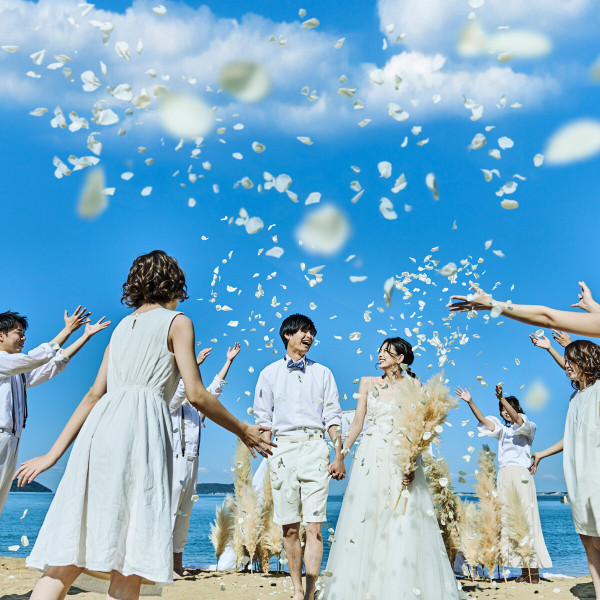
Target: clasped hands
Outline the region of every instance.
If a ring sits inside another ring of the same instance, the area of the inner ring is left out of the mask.
[[[343,459],[344,458],[338,457],[331,462],[328,467],[328,471],[332,478],[336,480],[343,480],[346,476],[346,471]]]

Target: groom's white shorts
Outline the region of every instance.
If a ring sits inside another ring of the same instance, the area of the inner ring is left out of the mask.
[[[322,434],[308,434],[297,436],[277,436],[275,440],[277,446],[268,460],[274,504],[274,522],[284,525],[300,522],[309,523],[326,522],[326,509],[329,481],[328,470],[330,451]]]

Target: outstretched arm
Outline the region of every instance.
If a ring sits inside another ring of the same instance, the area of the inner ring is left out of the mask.
[[[223,366],[219,372],[216,377],[221,380],[225,380],[232,363],[235,358],[239,353],[241,348],[240,343],[236,342],[233,347],[229,347],[226,356],[226,360]]]
[[[489,310],[493,309],[500,315],[528,324],[543,327],[563,330],[580,335],[594,337],[600,337],[600,313],[580,313],[558,310],[540,305],[520,305],[493,300],[491,295],[487,294],[474,283],[470,282],[473,293],[466,296],[451,296],[452,303],[448,305],[453,312],[463,312],[473,310]]]
[[[62,456],[76,437],[92,409],[106,392],[107,382],[107,369],[109,346],[105,351],[103,360],[99,369],[95,382],[74,412],[49,452],[45,455],[25,461],[17,471],[14,478],[18,478],[18,486],[21,487],[31,482],[41,473],[52,467]]]
[[[61,354],[70,359],[78,353],[81,349],[94,335],[108,327],[111,323],[111,321],[103,321],[107,317],[103,316],[98,322],[92,325],[91,323],[87,323],[83,334],[73,343],[66,348],[61,350]]]
[[[580,301],[570,306],[580,308],[590,313],[596,312],[600,312],[600,304],[594,300],[591,291],[587,286],[584,281],[578,282],[581,292],[577,295],[579,300]]]
[[[82,308],[80,304],[75,310],[72,315],[68,315],[68,311],[64,310],[64,317],[65,327],[60,331],[58,335],[49,342],[52,343],[57,343],[61,348],[66,341],[67,341],[71,334],[81,327],[81,325],[89,323],[90,321],[89,317],[92,312],[86,312],[88,308]]]
[[[504,408],[508,413],[514,423],[515,423],[520,427],[523,425],[524,421],[517,411],[507,402],[503,395],[503,389],[501,384],[497,384],[495,390],[496,397],[497,397]]]
[[[481,425],[490,431],[495,431],[495,424],[491,420],[486,418],[474,402],[471,395],[469,391],[458,386],[455,390],[455,394],[460,398],[464,400],[467,404]]]
[[[202,382],[194,351],[195,336],[192,321],[184,315],[180,314],[174,317],[169,332],[169,341],[174,353],[184,384],[188,401],[198,410],[219,425],[237,435],[248,447],[252,455],[256,457],[254,449],[264,456],[271,454],[270,447],[274,443],[262,439],[261,434],[266,428],[260,428],[256,425],[251,425],[241,422],[228,411],[223,406],[216,398],[207,391]]]
[[[538,466],[541,459],[554,455],[563,451],[564,447],[564,438],[559,441],[548,448],[542,451],[531,454],[532,463],[529,469],[532,474],[535,474]]]
[[[564,370],[565,366],[565,360],[563,355],[562,355],[552,347],[550,340],[544,335],[537,336],[534,334],[530,334],[530,338],[534,346],[547,350],[552,357],[560,367]]]
[[[370,378],[368,377],[362,377],[359,386],[357,405],[352,423],[343,444],[341,453],[343,458],[344,458],[355,442],[363,428],[366,415],[367,405],[367,394],[368,394]]]

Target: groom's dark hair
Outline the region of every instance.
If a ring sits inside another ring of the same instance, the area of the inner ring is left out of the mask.
[[[301,314],[293,314],[289,316],[282,322],[279,333],[285,347],[287,348],[288,342],[285,336],[286,334],[293,335],[300,330],[305,331],[310,331],[314,337],[317,333],[316,327],[310,318]]]

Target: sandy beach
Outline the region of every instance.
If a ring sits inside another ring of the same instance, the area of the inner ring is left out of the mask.
[[[272,598],[291,599],[291,581],[288,575],[239,574],[231,572],[194,572],[193,576],[164,589],[162,597],[171,600],[214,600],[228,598],[239,600],[266,600]],[[579,578],[555,578],[549,581],[544,580],[538,585],[517,584],[513,582],[493,584],[484,581],[472,582],[468,580],[462,580],[463,588],[471,599],[530,600],[545,598],[554,600],[579,599],[595,599],[590,577]],[[24,559],[8,558],[1,557],[0,562],[0,600],[23,600],[29,597],[30,593],[39,577],[38,573],[26,568]],[[68,596],[75,595],[78,600],[101,600],[105,597],[101,594],[81,592],[74,587]]]

